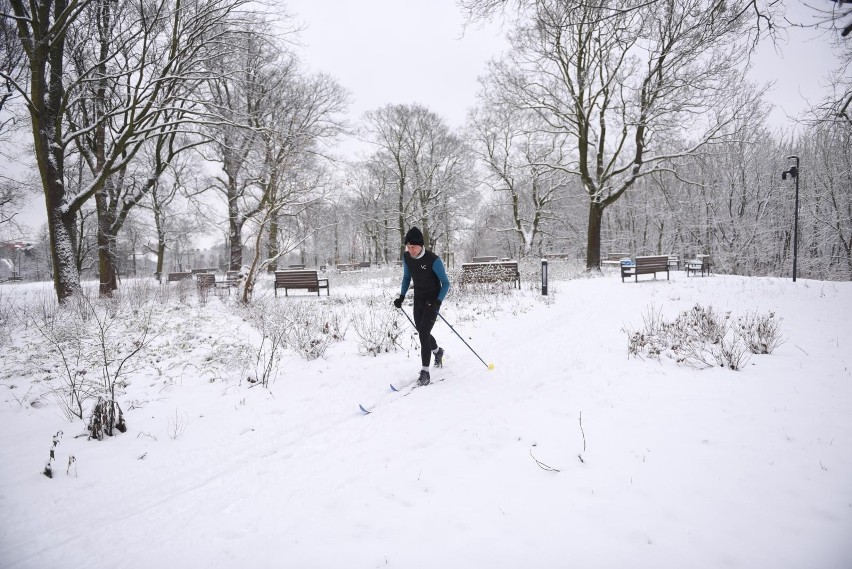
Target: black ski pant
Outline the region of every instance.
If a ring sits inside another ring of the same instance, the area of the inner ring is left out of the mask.
[[[421,346],[421,361],[423,367],[429,367],[431,362],[432,350],[437,349],[438,345],[435,339],[430,333],[436,321],[437,317],[435,302],[436,299],[418,299],[415,295],[413,310],[413,319],[420,338]]]

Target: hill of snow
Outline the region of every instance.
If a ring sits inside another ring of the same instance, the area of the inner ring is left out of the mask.
[[[194,294],[165,293],[151,315],[151,335],[119,386],[127,432],[99,441],[88,440],[84,420],[68,421],[56,396],[63,373],[36,325],[51,293],[39,284],[1,285],[0,298],[6,318],[0,377],[0,565],[5,568],[295,567],[402,568],[472,567],[791,568],[847,569],[852,561],[852,284],[714,275],[621,283],[617,275],[552,281],[547,298],[530,286],[487,294],[452,289],[441,313],[494,370],[490,371],[442,321],[433,332],[448,356],[428,387],[392,393],[388,384],[413,380],[419,368],[416,336],[390,305],[400,278],[394,272],[366,271],[359,277],[331,278],[331,296],[273,297],[267,285],[256,292],[255,309],[237,309],[233,296],[200,302]],[[628,357],[628,335],[655,317],[670,320],[698,305],[734,319],[749,314],[775,314],[784,340],[770,355],[751,355],[741,370],[689,367],[668,356]],[[268,388],[250,381],[263,358],[256,313],[289,303],[313,319],[332,322],[344,338],[330,342],[320,358],[309,360],[287,349]],[[351,323],[357,317],[396,317],[402,327],[395,351],[369,355]],[[42,474],[55,438],[53,479]]]

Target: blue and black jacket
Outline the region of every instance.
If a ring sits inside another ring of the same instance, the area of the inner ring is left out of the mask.
[[[442,261],[436,254],[424,248],[420,256],[414,259],[406,250],[403,257],[403,276],[401,286],[401,296],[405,296],[413,278],[414,284],[414,296],[415,300],[427,301],[437,299],[443,301],[450,287],[450,282],[448,278]]]

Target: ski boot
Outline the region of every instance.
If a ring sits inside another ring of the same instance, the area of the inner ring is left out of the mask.
[[[437,352],[434,353],[434,365],[436,368],[439,367],[443,367],[443,360],[444,352],[443,348],[438,348]]]
[[[418,385],[423,386],[427,386],[430,382],[430,374],[429,372],[425,370],[421,370],[420,375],[418,379]]]

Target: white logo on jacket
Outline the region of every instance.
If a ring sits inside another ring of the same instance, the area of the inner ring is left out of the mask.
[[[427,267],[427,265],[421,265],[421,269],[425,270]]]

